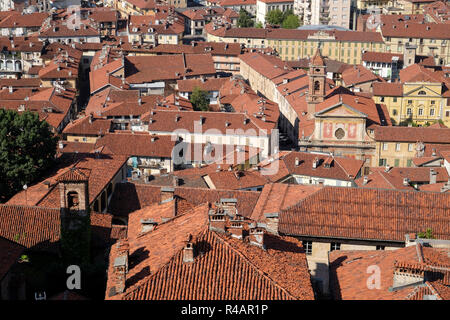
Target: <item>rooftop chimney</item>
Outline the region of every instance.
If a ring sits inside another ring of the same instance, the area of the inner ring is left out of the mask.
[[[314,169],[317,168],[317,167],[319,163],[319,159],[317,157],[313,160],[313,164],[312,165]]]
[[[63,149],[64,147],[64,145],[62,141],[59,141],[58,145],[59,147],[59,149]]]
[[[295,161],[295,166],[299,166],[299,160],[296,156]]]
[[[89,114],[89,123],[92,124],[93,120],[93,114],[91,114],[93,113]]]
[[[405,287],[418,285],[423,283],[425,277],[423,269],[417,266],[402,262],[398,262],[396,261],[394,265],[393,286],[389,288],[389,291],[394,291],[405,288]]]
[[[174,199],[174,195],[175,189],[172,187],[161,187],[160,195],[161,197],[161,203],[164,203],[170,201]]]
[[[154,229],[157,225],[157,222],[154,221],[154,219],[142,219],[140,220],[141,226],[141,233],[145,233],[154,230]]]
[[[243,237],[243,223],[244,219],[241,215],[237,214],[232,218],[230,220],[230,226],[228,227],[228,231],[230,232],[232,237],[239,239],[242,239]]]
[[[185,246],[183,249],[183,262],[186,263],[193,262],[194,260],[194,245],[192,240],[192,236],[190,233],[186,242]]]
[[[409,186],[409,178],[403,178],[403,185],[405,186]]]
[[[369,176],[364,176],[363,183],[363,185],[367,185],[369,180],[368,177]]]
[[[430,170],[430,184],[436,184],[437,180],[437,173],[432,167]]]
[[[118,251],[117,257],[115,258],[113,268],[114,268],[114,272],[116,279],[116,285],[115,287],[116,293],[123,293],[125,289],[126,275],[128,272],[128,253],[129,247],[128,242],[123,240],[117,243]]]
[[[248,227],[250,227],[249,234],[249,240],[250,244],[257,246],[265,250],[265,229],[259,224],[253,224]]]
[[[385,172],[389,172],[390,171],[390,167],[387,163],[385,167]]]
[[[209,210],[209,230],[224,233],[226,230],[226,217],[224,208],[219,204],[215,204],[214,207]]]

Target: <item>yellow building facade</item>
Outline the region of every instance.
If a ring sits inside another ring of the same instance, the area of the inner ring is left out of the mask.
[[[282,60],[295,60],[312,57],[317,49],[320,48],[323,55],[331,59],[352,64],[361,64],[362,50],[378,52],[385,52],[385,46],[379,33],[371,32],[365,32],[366,37],[361,37],[362,32],[344,31],[336,31],[336,33],[343,33],[340,37],[324,31],[318,31],[305,37],[305,32],[302,30],[290,30],[284,38],[282,32],[279,32],[279,36],[275,38],[273,34],[269,37],[252,38],[236,36],[219,36],[207,31],[207,41],[217,42],[238,43],[244,44],[248,48],[265,48],[270,47],[276,50]]]
[[[417,82],[415,83],[406,83],[401,86],[401,90],[398,94],[394,94],[388,91],[384,94],[382,90],[375,89],[373,98],[376,103],[385,104],[393,121],[393,124],[399,124],[403,122],[414,122],[421,126],[434,123],[442,119],[445,125],[450,126],[450,106],[447,106],[447,98],[443,96],[442,87],[442,83]]]

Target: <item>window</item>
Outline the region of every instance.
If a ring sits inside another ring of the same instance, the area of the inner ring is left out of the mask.
[[[396,109],[393,109],[393,115],[396,116],[398,114]]]
[[[399,167],[399,159],[395,159],[394,162],[394,167]]]
[[[388,143],[383,143],[383,151],[387,151],[388,149]]]
[[[340,140],[341,139],[345,136],[345,132],[342,128],[338,128],[335,132],[335,137]]]
[[[79,207],[79,197],[77,192],[73,191],[72,191],[67,194],[68,208],[72,210],[77,210]]]
[[[418,115],[421,116],[423,115],[423,109],[421,108],[419,109],[418,110]]]
[[[400,143],[396,143],[396,151],[400,151],[400,148],[401,144]]]
[[[380,102],[384,102],[384,97],[380,97]]]
[[[412,163],[412,160],[410,159],[408,160],[407,161],[407,167],[411,167]]]
[[[380,159],[379,162],[379,166],[386,166],[387,161],[385,160],[387,159]]]
[[[381,245],[377,245],[376,248],[376,250],[385,250],[385,246]]]
[[[393,97],[393,102],[397,102],[397,97]]]
[[[430,116],[434,116],[435,114],[435,109],[430,109]]]
[[[306,255],[311,255],[312,253],[312,241],[303,241],[302,244],[305,250]]]
[[[341,244],[336,242],[332,242],[331,245],[330,251],[340,250]]]
[[[412,104],[412,100],[408,100],[407,102],[408,104]]]
[[[414,144],[410,143],[409,145],[408,143],[408,151],[411,151],[409,152],[414,151]]]
[[[418,92],[418,95],[426,95],[426,92],[423,90],[422,90]]]
[[[436,103],[434,102],[436,101],[432,100],[430,101],[431,105],[434,105]]]
[[[412,109],[411,108],[407,108],[407,113],[408,117],[410,115],[412,115]]]

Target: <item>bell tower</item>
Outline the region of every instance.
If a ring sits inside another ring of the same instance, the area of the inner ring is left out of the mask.
[[[311,61],[309,67],[308,75],[309,79],[309,86],[308,93],[306,99],[308,106],[308,117],[311,118],[315,112],[315,105],[319,103],[324,101],[325,95],[326,69],[324,60],[318,48],[316,52]]]
[[[60,196],[60,240],[62,253],[67,262],[74,263],[80,263],[89,261],[90,233],[90,218],[89,197],[88,186],[90,170],[88,169],[77,168],[73,167],[58,177]]]

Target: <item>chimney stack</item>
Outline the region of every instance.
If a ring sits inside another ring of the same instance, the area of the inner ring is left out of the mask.
[[[189,263],[194,261],[194,247],[191,234],[189,234],[188,239],[184,248],[183,249],[183,262],[185,263]]]
[[[258,223],[259,224],[252,224],[248,227],[250,228],[249,233],[249,240],[250,244],[257,246],[265,250],[266,249],[265,244],[265,230],[262,225]]]
[[[142,219],[140,220],[141,226],[141,233],[145,233],[154,230],[154,229],[157,225],[157,223],[153,220],[155,219]]]
[[[230,220],[230,226],[228,227],[228,231],[230,232],[232,237],[239,239],[242,239],[243,237],[243,225],[244,219],[241,215],[237,214],[231,219]]]
[[[395,291],[403,288],[406,286],[410,286],[419,285],[424,283],[425,273],[423,269],[418,265],[413,265],[408,263],[396,261],[394,265],[393,286],[389,288],[389,291]]]
[[[389,172],[390,171],[390,167],[387,163],[385,167],[385,172]]]
[[[174,195],[175,189],[172,187],[161,187],[160,195],[161,197],[161,203],[164,203],[170,201],[174,199]]]
[[[121,240],[121,242],[117,243],[118,251],[117,256],[114,261],[114,271],[116,283],[115,290],[116,288],[116,293],[123,293],[125,289],[126,275],[128,272],[128,256],[129,246],[127,240]]]
[[[209,230],[218,232],[223,233],[226,231],[226,217],[224,208],[219,204],[215,204],[214,207],[209,210]]]
[[[367,185],[369,178],[368,180],[368,176],[364,176],[363,185]]]
[[[295,158],[295,166],[299,166],[299,162],[300,162],[298,158]]]
[[[432,167],[430,170],[430,184],[436,184],[437,182],[437,173]]]
[[[409,178],[403,178],[403,185],[405,186],[409,186]]]
[[[316,157],[313,161],[313,169],[317,168],[317,167],[319,163],[319,159]]]
[[[93,120],[93,114],[91,114],[93,113],[89,114],[89,123],[92,124]]]

